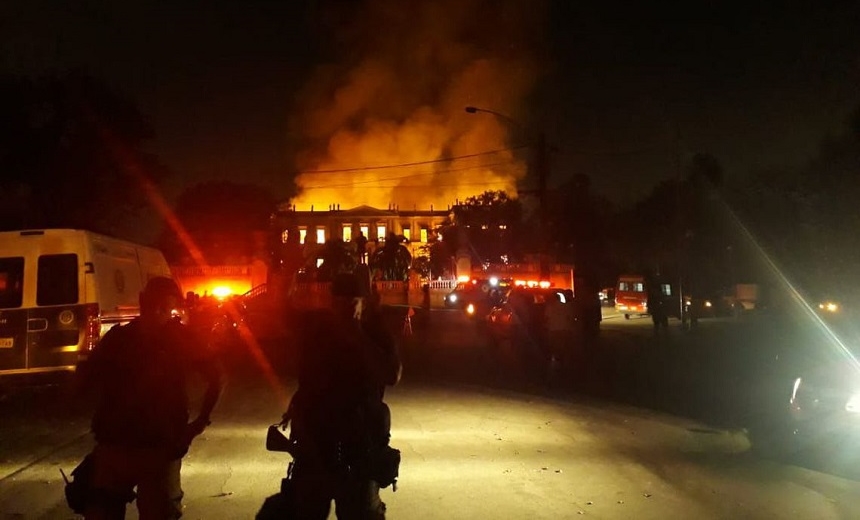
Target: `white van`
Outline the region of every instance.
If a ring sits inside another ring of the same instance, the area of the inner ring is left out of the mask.
[[[74,370],[108,329],[117,324],[126,323],[139,315],[139,294],[149,279],[156,276],[170,276],[170,269],[162,253],[156,249],[82,230],[66,229],[46,229],[0,232],[0,376]]]

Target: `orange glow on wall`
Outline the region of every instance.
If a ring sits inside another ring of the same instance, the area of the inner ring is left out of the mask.
[[[239,280],[196,280],[193,284],[189,284],[185,291],[192,291],[201,296],[212,296],[220,300],[226,299],[231,296],[239,296],[251,290],[251,284],[250,280],[245,281]]]
[[[264,262],[257,260],[249,264],[237,265],[209,266],[205,267],[195,266],[171,266],[171,272],[179,283],[184,293],[192,292],[200,296],[210,296],[222,299],[245,294],[253,288],[267,282],[267,268]]]

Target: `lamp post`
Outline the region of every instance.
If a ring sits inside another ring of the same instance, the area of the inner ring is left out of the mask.
[[[535,140],[530,143],[534,148],[533,166],[537,177],[537,188],[539,224],[538,234],[539,238],[539,269],[541,280],[549,280],[548,243],[546,231],[548,220],[546,197],[547,187],[547,179],[549,172],[548,151],[544,132],[539,132]],[[465,106],[465,112],[472,114],[481,112],[490,114],[503,121],[515,127],[524,133],[528,133],[527,129],[519,122],[511,117],[493,110],[470,106]]]

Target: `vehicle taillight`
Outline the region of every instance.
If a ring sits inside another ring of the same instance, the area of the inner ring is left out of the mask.
[[[85,352],[89,352],[93,350],[100,339],[101,333],[101,322],[98,305],[93,304],[85,306],[84,337],[82,347]]]

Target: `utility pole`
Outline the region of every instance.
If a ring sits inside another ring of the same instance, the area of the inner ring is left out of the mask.
[[[684,233],[684,223],[682,211],[682,199],[681,195],[682,175],[681,137],[679,124],[676,121],[674,128],[676,179],[676,204],[677,248],[678,292],[679,317],[684,324],[684,299],[683,292],[684,284],[683,280],[684,268],[684,255],[683,253],[685,240]]]
[[[549,160],[546,139],[544,132],[540,132],[537,138],[535,154],[535,168],[537,176],[537,182],[539,222],[539,271],[541,280],[549,280],[550,271],[549,268],[549,257],[548,215],[547,198],[547,180],[549,173]]]
[[[520,193],[537,192],[538,200],[538,219],[539,223],[538,238],[538,253],[540,277],[542,281],[549,280],[550,271],[549,266],[549,237],[547,232],[548,220],[547,193],[547,181],[549,174],[549,151],[544,132],[539,132],[536,139],[529,139],[530,146],[534,148],[531,166],[532,172],[537,178],[537,190],[521,190]],[[480,112],[491,114],[516,128],[521,132],[528,133],[527,129],[518,121],[504,114],[491,110],[467,105],[464,110],[468,113],[473,114]]]

